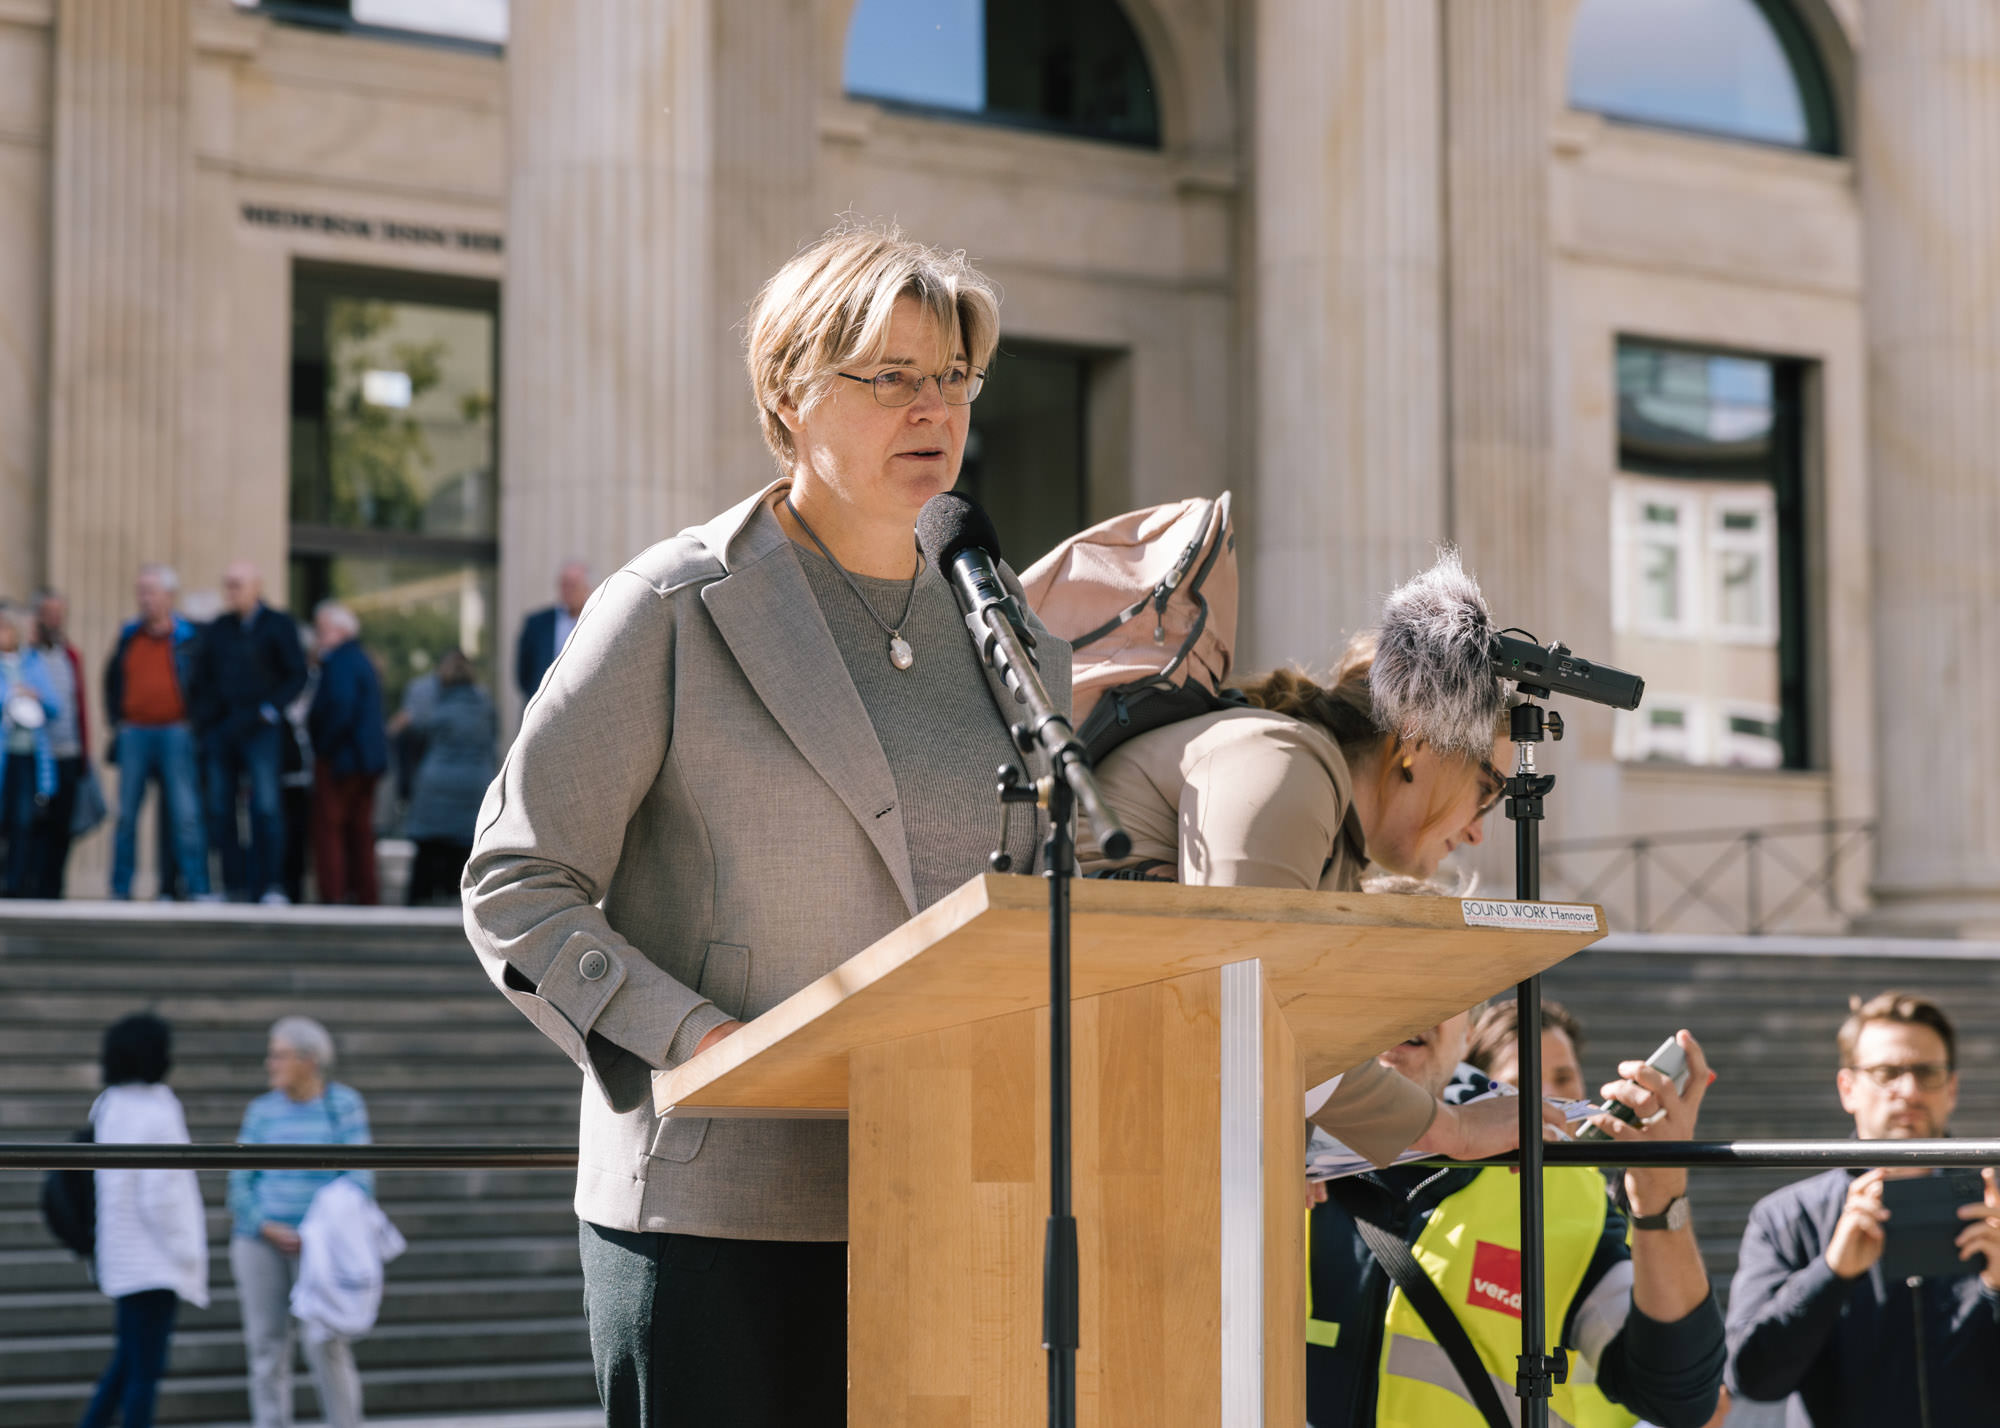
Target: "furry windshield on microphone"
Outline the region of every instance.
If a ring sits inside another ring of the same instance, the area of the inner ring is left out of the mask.
[[[1375,724],[1385,732],[1428,745],[1441,754],[1460,754],[1479,759],[1490,759],[1499,719],[1508,706],[1510,685],[1492,673],[1490,649],[1493,626],[1477,582],[1463,570],[1456,548],[1444,547],[1433,567],[1397,588],[1386,600],[1370,674],[1370,688]]]

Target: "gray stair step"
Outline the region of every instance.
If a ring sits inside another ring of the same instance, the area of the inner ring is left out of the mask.
[[[395,1369],[451,1366],[472,1359],[497,1361],[557,1357],[589,1357],[588,1337],[579,1314],[551,1318],[486,1321],[437,1321],[385,1324],[355,1344],[356,1360],[365,1377]],[[0,1342],[0,1385],[39,1380],[86,1380],[103,1371],[115,1343],[111,1332],[32,1336]],[[247,1370],[241,1334],[233,1325],[209,1328],[177,1325],[171,1346],[174,1373],[191,1377],[238,1376]]]

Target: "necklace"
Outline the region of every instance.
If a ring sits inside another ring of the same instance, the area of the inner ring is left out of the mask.
[[[911,645],[901,634],[901,629],[908,621],[913,606],[916,584],[926,564],[920,552],[917,566],[910,579],[905,605],[901,616],[893,627],[879,615],[856,580],[845,568],[800,514],[787,495],[783,499],[785,507],[853,592],[871,618],[889,637],[887,649],[889,662],[899,671],[906,671],[914,665],[914,655]]]

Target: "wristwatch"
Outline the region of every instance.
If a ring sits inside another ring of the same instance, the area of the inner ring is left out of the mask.
[[[1685,1228],[1691,1223],[1691,1212],[1688,1197],[1683,1194],[1674,1197],[1662,1213],[1651,1215],[1631,1214],[1630,1221],[1633,1230],[1662,1230],[1677,1231]]]

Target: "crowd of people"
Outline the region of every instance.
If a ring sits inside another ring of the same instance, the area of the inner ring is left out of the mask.
[[[495,771],[498,712],[463,651],[445,650],[429,671],[410,682],[394,715],[385,712],[382,679],[354,609],[335,600],[320,603],[307,627],[266,601],[257,567],[239,560],[223,572],[221,611],[199,624],[179,608],[179,581],[172,567],[148,563],[136,575],[136,613],[120,630],[102,666],[102,762],[117,767],[115,809],[107,806],[93,749],[85,657],[66,637],[67,605],[60,593],[44,589],[27,608],[0,602],[0,731],[7,755],[0,773],[0,892],[11,898],[61,898],[73,839],[108,817],[114,820],[110,891],[119,900],[134,895],[147,793],[155,792],[158,895],[162,898],[283,904],[305,900],[309,873],[319,902],[369,905],[379,901],[377,835],[399,831],[416,846],[406,900],[413,905],[454,898],[482,796]],[[577,609],[588,592],[586,571],[565,567],[561,588]],[[399,819],[378,808],[378,787],[392,774]]]

